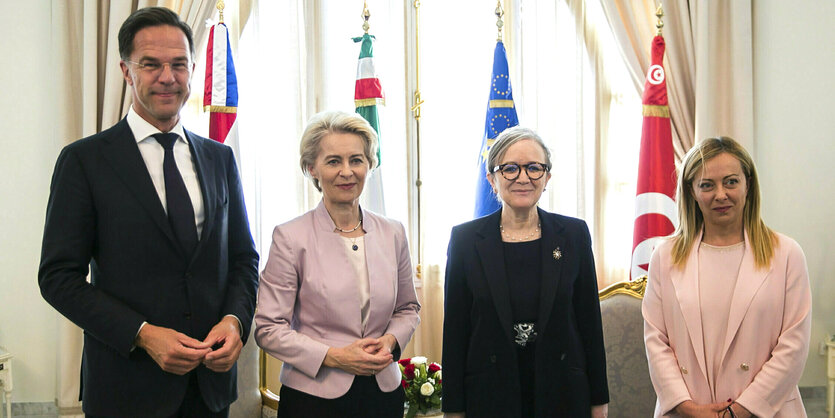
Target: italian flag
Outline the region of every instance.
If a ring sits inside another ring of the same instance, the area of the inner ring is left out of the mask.
[[[374,36],[365,33],[362,37],[353,38],[354,43],[361,42],[361,46],[357,68],[355,88],[355,102],[356,112],[369,122],[378,135],[378,146],[377,153],[378,167],[369,173],[362,198],[363,208],[385,215],[382,181],[381,165],[381,135],[379,121],[378,105],[385,105],[385,99],[380,80],[376,73],[373,55],[373,46]]]

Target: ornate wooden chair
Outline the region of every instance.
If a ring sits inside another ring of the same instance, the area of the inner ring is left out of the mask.
[[[642,276],[633,281],[618,282],[600,291],[599,295],[607,363],[607,373],[610,397],[609,418],[619,418],[652,417],[654,410],[656,396],[651,383],[643,338],[643,322],[641,310],[641,304],[646,286],[647,276]]]

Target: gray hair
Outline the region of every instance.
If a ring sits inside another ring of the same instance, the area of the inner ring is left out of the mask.
[[[304,175],[310,178],[317,190],[322,191],[318,181],[310,176],[309,168],[314,165],[320,151],[320,143],[325,136],[335,133],[345,133],[358,135],[362,139],[365,156],[368,160],[372,169],[378,166],[377,152],[378,146],[378,137],[373,127],[359,114],[339,111],[330,111],[316,114],[309,121],[302,135],[300,146],[300,166]]]
[[[492,169],[498,165],[510,147],[514,144],[522,140],[528,139],[532,140],[540,146],[544,152],[546,161],[542,162],[547,166],[548,171],[552,167],[551,158],[551,153],[539,135],[531,129],[519,126],[515,126],[506,129],[499,134],[489,151],[488,157],[485,163],[485,169],[488,174],[493,174]]]

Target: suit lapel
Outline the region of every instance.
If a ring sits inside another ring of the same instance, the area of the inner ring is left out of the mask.
[[[104,140],[102,155],[119,178],[134,195],[141,206],[145,208],[149,215],[165,235],[180,252],[182,251],[169,223],[164,209],[152,181],[133,134],[128,125],[126,119],[123,119],[113,127],[110,134]]]
[[[696,357],[703,376],[707,376],[706,370],[701,309],[699,290],[698,247],[701,240],[701,235],[699,235],[690,250],[684,270],[673,267],[671,271],[671,277],[675,292]]]
[[[550,317],[561,279],[563,256],[579,257],[579,254],[570,254],[569,251],[580,251],[576,249],[567,248],[565,239],[560,233],[564,227],[556,218],[538,208],[542,231],[541,250],[542,270],[541,293],[539,305],[538,332],[542,334],[547,328],[547,324]],[[561,252],[559,258],[554,255],[555,251]]]
[[[722,365],[728,350],[755,295],[771,271],[771,267],[759,269],[756,266],[754,256],[748,236],[747,231],[744,232],[745,241],[745,248],[742,263],[741,263],[732,298],[731,306],[728,318],[727,329],[722,351],[722,357],[719,364]]]
[[[483,227],[477,233],[482,238],[475,243],[477,252],[483,268],[483,272],[498,314],[502,329],[509,340],[513,342],[512,327],[512,312],[509,295],[509,291],[503,253],[503,246],[500,233],[499,224],[501,216],[501,209],[484,219]]]
[[[199,242],[192,259],[201,252],[216,223],[214,219],[219,202],[215,202],[218,195],[217,184],[212,180],[217,178],[212,156],[196,136],[185,130],[184,131],[187,137],[194,163],[203,199],[204,215],[204,220]]]

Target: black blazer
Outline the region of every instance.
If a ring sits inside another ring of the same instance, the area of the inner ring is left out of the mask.
[[[193,256],[187,259],[173,232],[127,121],[124,119],[110,129],[68,145],[62,150],[55,167],[48,203],[38,281],[43,297],[61,313],[84,330],[84,346],[82,363],[83,409],[88,414],[112,416],[167,416],[175,413],[185,394],[189,377],[163,372],[144,350],[132,347],[141,322],[172,328],[201,341],[226,313],[235,315],[242,321],[244,341],[249,334],[256,299],[258,258],[250,232],[237,168],[231,148],[185,131],[203,194],[205,219],[200,240]],[[215,373],[200,365],[196,371],[203,398],[211,409],[218,410],[236,400],[236,367],[225,373]],[[85,281],[89,265],[92,271],[90,284]]]
[[[501,214],[501,209],[492,214],[454,227],[451,235],[446,271],[443,343],[443,411],[448,412],[466,411],[468,417],[520,417],[520,392],[516,345],[513,341],[512,314],[499,226]],[[536,417],[590,417],[591,406],[609,403],[605,357],[595,269],[589,232],[584,221],[538,210],[542,234],[542,279],[537,326],[535,399]]]

